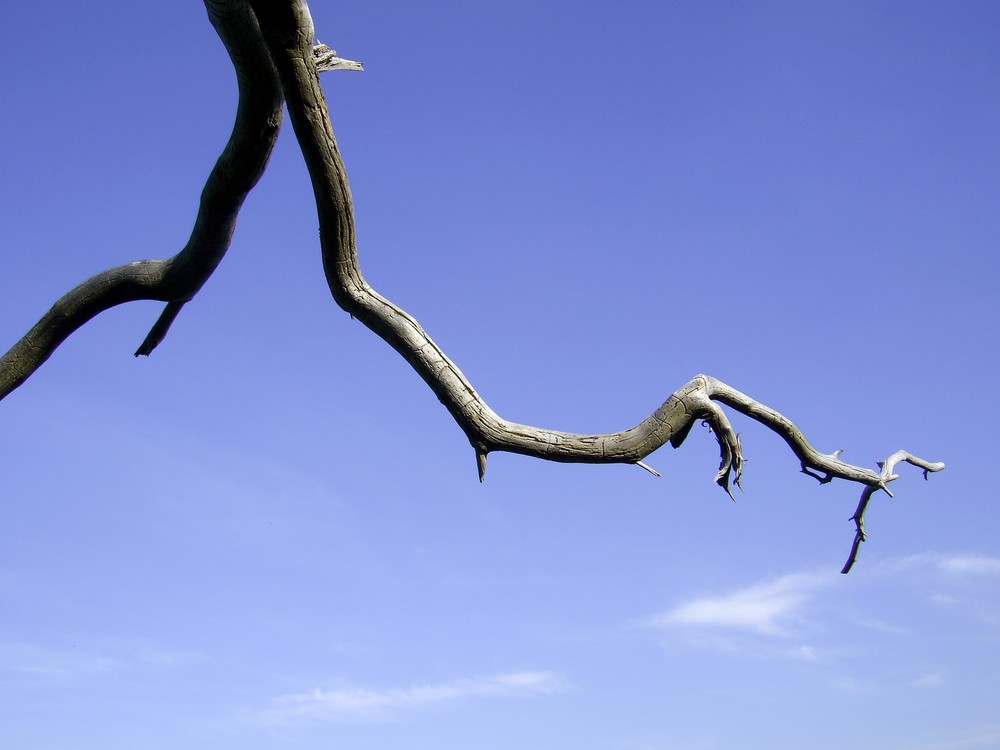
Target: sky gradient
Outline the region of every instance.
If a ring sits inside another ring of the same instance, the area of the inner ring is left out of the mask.
[[[632,466],[566,466],[495,453],[482,486],[468,440],[398,354],[334,306],[321,272],[313,196],[290,126],[283,131],[268,171],[244,207],[229,255],[150,359],[131,357],[162,305],[139,302],[107,312],[72,337],[0,410],[0,747],[29,750],[320,749],[773,750],[953,750],[1000,748],[1000,517],[995,476],[1000,210],[1000,5],[993,3],[316,2],[311,5],[319,39],[366,66],[364,74],[326,73],[324,85],[356,199],[360,263],[373,287],[414,315],[505,419],[591,433],[631,427],[699,371],[713,375],[794,419],[816,447],[868,467],[901,448],[949,466],[928,482],[904,465],[891,498],[875,496],[858,565],[842,577],[859,489],[840,481],[821,486],[802,473],[781,439],[736,414],[748,463],[735,505],[714,483],[718,449],[704,429],[648,458],[661,479]],[[10,346],[70,287],[111,265],[173,254],[186,242],[203,182],[231,130],[236,91],[232,68],[199,3],[74,3],[12,4],[0,29],[0,72],[5,98],[0,149],[0,347]]]

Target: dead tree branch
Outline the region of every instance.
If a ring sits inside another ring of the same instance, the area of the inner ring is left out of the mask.
[[[158,344],[185,303],[193,298],[217,267],[229,247],[238,214],[244,200],[264,172],[279,133],[283,112],[281,91],[271,60],[262,44],[256,18],[243,0],[210,0],[205,4],[211,21],[227,49],[234,65],[239,89],[239,102],[232,135],[205,183],[195,223],[187,244],[177,255],[165,260],[145,260],[109,269],[85,281],[58,300],[50,310],[0,360],[0,400],[23,383],[66,338],[98,314],[122,303],[139,300],[161,300],[169,303],[135,354],[149,355]]]
[[[488,452],[505,451],[561,462],[642,464],[641,459],[668,442],[678,448],[697,421],[705,421],[713,430],[720,446],[721,464],[715,481],[731,495],[730,482],[739,485],[743,464],[741,444],[720,403],[758,421],[782,437],[802,463],[803,469],[822,473],[825,482],[835,477],[861,483],[867,493],[882,488],[895,476],[847,464],[836,456],[815,451],[795,425],[783,415],[709,376],[699,375],[669,397],[661,407],[635,427],[616,433],[587,435],[548,430],[510,422],[497,415],[484,401],[465,376],[411,316],[371,288],[362,275],[357,256],[354,210],[347,174],[332,127],[313,54],[314,27],[305,1],[250,0],[280,77],[291,120],[311,178],[319,217],[322,256],[329,287],[337,303],[398,351],[431,388],[469,438],[474,449],[480,480],[484,478]],[[938,471],[945,466],[910,458],[926,471]],[[855,543],[846,572],[858,552]],[[855,516],[859,525],[864,509]]]
[[[464,375],[410,315],[371,288],[363,276],[358,263],[353,199],[319,79],[320,70],[361,69],[361,64],[340,58],[325,45],[315,45],[314,27],[305,0],[206,0],[209,16],[232,57],[239,85],[240,101],[233,133],[205,186],[195,226],[187,245],[173,259],[139,262],[105,271],[69,292],[0,361],[0,399],[33,373],[65,338],[103,310],[136,299],[167,300],[167,307],[136,354],[149,354],[162,339],[181,307],[192,298],[215,270],[229,246],[241,203],[263,173],[280,128],[283,97],[309,172],[317,207],[324,270],[334,301],[399,352],[438,397],[467,436],[474,450],[480,480],[484,479],[488,453],[500,450],[558,462],[634,464],[656,474],[642,459],[667,443],[678,448],[698,421],[708,424],[718,440],[721,458],[715,481],[732,497],[731,484],[739,486],[744,462],[741,443],[721,405],[746,415],[781,436],[801,462],[802,471],[824,483],[840,477],[865,487],[855,516],[856,536],[844,573],[851,568],[864,537],[864,514],[872,494],[894,480],[893,467],[903,460],[931,472],[945,468],[900,451],[880,465],[880,472],[841,462],[838,453],[820,454],[788,418],[710,376],[698,375],[674,393],[644,421],[621,432],[587,435],[550,430],[509,422],[493,412]]]
[[[887,487],[888,483],[898,478],[893,472],[894,467],[901,462],[906,462],[923,469],[923,476],[926,481],[929,477],[929,473],[939,471],[944,468],[944,464],[928,462],[905,451],[900,450],[893,454],[885,461],[878,464],[880,471],[879,475],[880,483],[867,485],[862,492],[858,506],[851,518],[856,524],[856,532],[849,556],[841,572],[844,574],[848,573],[856,561],[860,544],[868,538],[865,531],[864,518],[870,499],[876,491],[881,490],[891,497],[892,493]]]

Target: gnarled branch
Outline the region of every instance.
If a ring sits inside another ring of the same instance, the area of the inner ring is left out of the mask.
[[[283,114],[281,90],[271,59],[262,44],[255,16],[243,0],[207,0],[208,16],[227,49],[235,68],[239,89],[239,101],[233,132],[203,188],[198,214],[187,245],[175,256],[165,260],[145,260],[113,268],[92,277],[66,294],[0,360],[0,400],[23,383],[67,337],[101,312],[134,300],[161,300],[169,303],[135,354],[149,355],[156,347],[185,303],[194,297],[219,264],[229,247],[239,211],[245,198],[263,174],[279,132]]]
[[[784,416],[710,376],[699,375],[669,397],[661,407],[635,427],[616,433],[587,435],[548,430],[510,422],[497,415],[484,401],[465,376],[411,316],[371,288],[363,276],[358,263],[353,202],[345,168],[331,124],[312,51],[313,25],[305,0],[250,0],[280,77],[291,120],[311,178],[318,210],[324,267],[331,293],[338,304],[397,350],[432,389],[468,437],[474,449],[480,480],[484,478],[488,452],[507,451],[554,461],[592,463],[633,463],[647,468],[640,460],[668,442],[678,448],[696,421],[707,421],[718,439],[722,460],[716,480],[731,497],[730,480],[739,485],[743,463],[741,444],[720,403],[754,419],[780,435],[803,464],[803,469],[823,473],[825,481],[837,477],[860,483],[869,495],[895,478],[890,469],[881,473],[841,462],[836,454],[828,455],[815,451],[798,428]],[[945,466],[908,458],[928,471],[939,471]],[[855,543],[844,572],[853,564],[859,542]],[[864,507],[854,516],[860,531]]]
[[[730,483],[739,485],[743,466],[742,445],[721,404],[747,416],[780,435],[799,459],[804,472],[824,483],[840,477],[865,487],[854,520],[857,532],[844,573],[849,570],[865,537],[864,514],[872,494],[896,478],[892,471],[901,460],[919,466],[927,473],[943,469],[945,464],[928,462],[901,451],[889,457],[877,472],[840,461],[839,453],[823,454],[814,449],[790,419],[710,376],[698,374],[638,425],[616,433],[586,435],[543,429],[506,421],[487,405],[465,376],[411,316],[368,286],[358,264],[353,199],[318,77],[321,70],[361,69],[360,63],[341,59],[325,45],[315,45],[313,24],[305,0],[205,0],[210,17],[232,57],[239,82],[240,102],[233,134],[206,183],[194,229],[186,247],[170,260],[136,262],[98,274],[66,295],[0,361],[0,399],[23,382],[67,336],[103,310],[135,299],[159,299],[169,303],[136,354],[149,354],[161,340],[178,312],[208,279],[228,249],[238,211],[265,168],[280,126],[283,93],[310,176],[317,205],[324,271],[335,301],[398,351],[431,388],[467,436],[474,449],[480,481],[484,478],[488,453],[502,450],[559,462],[634,464],[656,473],[641,460],[666,443],[678,448],[698,420],[709,424],[720,446],[721,460],[716,482],[732,497]]]

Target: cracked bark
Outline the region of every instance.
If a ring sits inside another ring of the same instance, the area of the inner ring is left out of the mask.
[[[488,453],[506,451],[558,462],[635,464],[656,474],[641,460],[667,443],[679,448],[696,422],[707,422],[719,443],[721,460],[716,482],[732,497],[731,484],[739,485],[743,466],[742,446],[721,404],[747,416],[780,435],[800,461],[803,472],[824,483],[840,478],[863,485],[862,498],[853,517],[857,532],[843,573],[850,571],[865,535],[864,513],[873,494],[898,477],[891,472],[898,463],[907,462],[924,469],[924,477],[945,467],[899,451],[880,464],[878,471],[841,462],[838,452],[824,455],[812,447],[798,428],[783,415],[708,375],[698,375],[667,398],[659,408],[639,424],[620,432],[588,435],[543,429],[506,421],[488,406],[465,376],[411,316],[369,286],[359,267],[351,191],[319,79],[320,70],[360,69],[360,64],[342,60],[325,45],[314,46],[315,32],[305,0],[205,0],[209,15],[232,56],[240,87],[240,106],[234,133],[207,184],[195,229],[186,248],[168,261],[145,261],[105,272],[70,292],[0,362],[0,399],[32,373],[71,332],[104,309],[134,299],[166,299],[169,305],[136,354],[149,354],[163,336],[176,314],[212,273],[228,247],[239,208],[264,169],[279,127],[282,93],[309,172],[317,207],[324,272],[335,302],[393,347],[429,386],[467,436],[473,448],[480,480],[484,478]]]

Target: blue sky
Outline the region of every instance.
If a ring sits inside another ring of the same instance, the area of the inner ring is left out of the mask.
[[[0,405],[0,746],[36,750],[139,748],[594,748],[612,750],[843,748],[946,750],[1000,747],[1000,533],[995,476],[1000,162],[1000,6],[990,2],[825,3],[330,3],[312,3],[319,38],[368,70],[327,75],[324,83],[356,196],[362,268],[376,289],[414,314],[501,415],[558,430],[611,431],[636,423],[697,372],[710,373],[795,419],[817,447],[869,467],[901,447],[949,466],[929,482],[902,466],[893,498],[875,497],[858,566],[841,577],[858,490],[842,482],[817,486],[773,434],[735,417],[749,461],[736,505],[714,485],[717,449],[704,431],[647,459],[662,479],[632,467],[566,466],[497,454],[481,487],[468,441],[397,354],[334,306],[321,274],[312,195],[290,128],[244,209],[229,256],[149,360],[131,356],[161,309],[151,302],[111,310],[72,337],[29,382]],[[201,187],[231,128],[236,93],[231,67],[199,3],[65,3],[12,4],[0,31],[4,111],[0,142],[0,346],[10,345],[69,287],[111,265],[174,254],[187,239]]]

